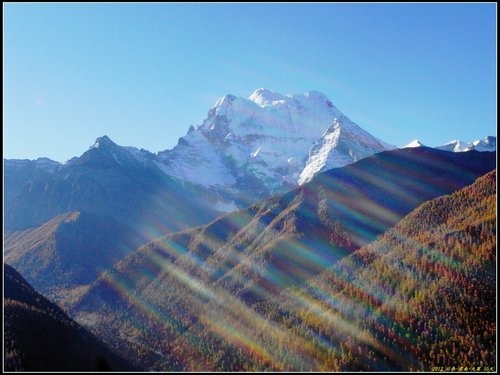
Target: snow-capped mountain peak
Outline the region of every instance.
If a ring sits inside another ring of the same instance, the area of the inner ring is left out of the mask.
[[[496,137],[492,136],[487,136],[487,137],[481,140],[477,140],[472,142],[469,146],[470,149],[473,149],[479,151],[496,151]]]
[[[406,145],[401,148],[410,148],[421,147],[425,147],[425,145],[424,144],[419,141],[421,140],[415,139]]]
[[[214,108],[217,108],[222,107],[225,105],[231,104],[236,98],[234,95],[228,94],[216,101]]]
[[[306,182],[316,174],[328,168],[342,166],[364,157],[393,147],[375,138],[360,128],[339,111],[325,95],[316,91],[310,91],[300,94],[286,95],[267,89],[262,88],[253,92],[247,99],[228,95],[218,100],[201,125],[190,130],[173,149],[158,153],[159,166],[165,173],[180,179],[204,186],[217,192],[218,200],[231,205],[232,200],[242,205]]]
[[[476,140],[468,143],[462,141],[456,140],[451,141],[443,145],[436,147],[436,149],[439,149],[454,152],[464,152],[472,150],[481,151],[481,152],[486,151],[496,151],[496,137],[492,136],[488,136],[485,138],[480,140]]]
[[[496,151],[496,137],[492,136],[487,136],[486,138],[467,143],[460,140],[453,140],[446,143],[442,145],[434,147],[436,149],[453,152],[464,152],[472,150],[481,151]],[[405,146],[400,148],[423,147],[428,147],[425,145],[417,139],[416,139],[411,142]]]
[[[154,154],[142,149],[117,145],[106,135],[96,139],[95,143],[80,157],[69,160],[66,165],[89,165],[103,170],[114,168],[138,171],[147,170],[154,174],[164,173],[198,192],[202,191],[208,203],[216,210],[231,210],[249,205],[274,194],[278,194],[307,182],[318,173],[330,168],[340,167],[376,153],[393,147],[374,137],[354,123],[334,106],[327,96],[317,91],[310,91],[299,94],[284,95],[272,90],[262,88],[255,91],[247,98],[227,95],[217,100],[201,124],[190,127],[174,148]]]
[[[344,166],[375,153],[395,148],[393,146],[381,141],[362,129],[345,116],[342,115],[335,118],[331,126],[326,130],[321,139],[314,144],[309,153],[309,157],[303,170],[298,179],[298,184],[302,184],[309,181],[318,173],[332,168]]]
[[[466,151],[468,150],[470,145],[468,143],[458,140],[453,140],[441,146],[436,147],[436,149],[439,149],[454,152],[461,152]]]
[[[92,165],[107,168],[111,167],[116,163],[124,167],[138,168],[138,169],[154,165],[155,155],[143,149],[138,149],[134,147],[121,146],[112,141],[106,134],[105,136],[98,137],[92,146],[80,157],[68,160],[65,164],[82,164],[89,163]]]

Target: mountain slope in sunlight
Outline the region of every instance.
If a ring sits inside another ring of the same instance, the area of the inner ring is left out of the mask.
[[[352,252],[372,241],[416,207],[429,199],[454,191],[472,182],[479,176],[495,168],[495,153],[453,153],[425,148],[395,150],[377,154],[345,167],[331,170],[315,177],[312,181],[293,191],[219,218],[207,225],[161,238],[144,246],[117,264],[112,271],[104,273],[72,306],[71,313],[78,322],[85,325],[127,354],[137,356],[145,367],[155,370],[269,370],[300,369],[297,364],[316,369],[318,363],[292,349],[290,358],[275,361],[275,345],[292,337],[288,329],[267,318],[267,303],[289,287],[297,288]],[[303,338],[295,344],[310,346],[307,338]],[[258,349],[265,344],[270,349],[261,354]],[[220,351],[221,355],[214,358],[213,350]]]
[[[4,260],[17,269],[30,284],[45,295],[58,302],[61,298],[70,299],[72,289],[77,289],[93,281],[99,274],[129,253],[133,249],[141,244],[131,234],[131,229],[111,218],[83,212],[72,212],[67,214],[59,215],[37,228],[11,232],[6,232],[4,239]]]
[[[114,353],[95,337],[68,317],[61,309],[38,293],[9,265],[4,264],[4,370],[11,371],[118,371],[135,370],[132,366]]]
[[[450,195],[439,197],[423,204],[374,242],[358,250],[309,282],[307,288],[284,291],[279,298],[266,301],[261,307],[275,323],[295,327],[294,331],[303,339],[310,336],[322,338],[311,347],[310,355],[314,357],[322,371],[424,370],[459,371],[494,371],[496,358],[496,171],[492,171],[468,186]]]

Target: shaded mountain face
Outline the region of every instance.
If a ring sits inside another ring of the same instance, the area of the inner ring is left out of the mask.
[[[5,160],[4,182],[5,196],[5,230],[16,230],[36,227],[58,215],[74,211],[83,211],[102,216],[108,216],[121,223],[136,227],[142,224],[153,226],[152,230],[170,231],[201,223],[216,214],[207,205],[205,200],[198,199],[200,192],[193,188],[188,184],[183,184],[165,175],[152,161],[153,155],[145,151],[136,150],[130,151],[113,143],[107,136],[98,139],[94,145],[80,157],[72,159],[65,164],[50,165],[50,169],[41,164],[40,160],[34,161]]]
[[[248,100],[229,95],[219,100],[200,126],[191,129],[173,150],[153,154],[145,150],[119,146],[106,136],[98,138],[86,153],[63,164],[42,158],[34,161],[22,160],[6,160],[4,173],[6,246],[8,259],[35,287],[60,302],[60,297],[73,298],[68,291],[79,287],[138,246],[168,232],[174,232],[214,220],[219,214],[249,205],[278,192],[284,192],[309,179],[315,174],[327,168],[346,164],[390,147],[364,131],[346,117],[322,94],[314,92],[291,96],[285,96],[263,89],[254,92]],[[310,165],[304,175],[300,175],[310,158]],[[80,215],[77,219],[66,220],[76,212]]]
[[[4,263],[4,370],[11,371],[127,371],[138,369],[114,353],[99,340],[72,320],[57,306],[35,291],[22,277],[18,272],[8,265]]]
[[[297,369],[296,363],[314,363],[302,355],[273,364],[273,350],[266,351],[269,361],[251,354],[271,334],[273,343],[288,339],[290,325],[284,328],[267,319],[267,306],[287,288],[296,289],[337,262],[373,240],[422,203],[435,197],[452,192],[472,182],[479,176],[495,168],[495,154],[475,152],[453,153],[426,148],[414,148],[389,151],[371,156],[348,166],[317,175],[312,181],[293,191],[221,217],[207,225],[163,237],[143,247],[120,262],[110,271],[103,274],[70,308],[72,316],[101,336],[111,340],[114,346],[127,353],[141,353],[141,360],[145,367],[156,370],[270,370]],[[224,354],[216,359],[211,358],[210,348],[220,348]],[[133,341],[123,327],[142,327],[133,331]],[[207,343],[194,348],[192,342]],[[155,346],[150,346],[151,337],[155,337]],[[311,345],[301,339],[297,344]]]
[[[215,217],[216,211],[209,207],[207,196],[188,183],[179,182],[165,175],[155,164],[149,152],[137,150],[128,150],[115,144],[107,137],[101,137],[87,152],[63,165],[43,159],[35,161],[5,161],[4,185],[5,189],[5,221],[4,252],[6,260],[17,268],[33,286],[54,300],[63,303],[62,299],[71,299],[78,289],[94,279],[107,268],[142,244],[164,234],[209,221]]]
[[[207,196],[191,185],[174,180],[163,173],[152,161],[152,154],[136,149],[128,150],[115,144],[107,137],[102,137],[83,155],[64,164],[60,164],[44,159],[33,161],[6,160],[4,176],[5,203],[4,216],[4,245],[6,259],[18,269],[32,285],[55,300],[72,297],[69,291],[95,279],[102,271],[142,244],[162,234],[207,222],[214,218],[217,212],[209,207]]]

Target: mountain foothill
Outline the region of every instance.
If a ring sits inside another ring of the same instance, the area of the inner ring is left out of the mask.
[[[60,163],[48,159],[4,161],[4,370],[15,371],[410,371],[494,369],[496,354],[496,137],[471,142],[453,141],[433,149],[416,140],[399,149],[369,134],[339,111],[324,94],[315,91],[286,96],[263,88],[244,98],[227,95],[218,101],[201,124],[190,129],[174,148],[156,153],[115,144],[108,136],[101,137],[82,155]]]
[[[98,338],[74,321],[59,307],[34,290],[19,273],[5,263],[3,268],[4,278],[4,318],[3,322],[4,334],[4,370],[9,371],[116,371],[139,370],[119,355],[115,353]]]

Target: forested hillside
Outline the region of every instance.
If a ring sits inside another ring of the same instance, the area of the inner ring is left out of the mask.
[[[452,367],[493,367],[496,353],[495,340],[496,221],[495,202],[496,195],[495,172],[491,172],[464,189],[425,203],[374,242],[356,251],[303,285],[290,286],[277,294],[272,287],[284,282],[278,269],[271,267],[261,282],[259,298],[249,300],[224,283],[222,277],[211,283],[206,276],[214,271],[203,252],[184,252],[196,244],[198,234],[206,229],[200,228],[168,237],[150,244],[121,262],[114,271],[104,274],[74,309],[76,316],[112,345],[151,370],[219,371],[296,370],[429,370],[437,366]],[[289,254],[281,260],[284,268],[288,262],[294,270],[293,261],[306,249],[289,240]],[[231,257],[258,275],[263,263]]]
[[[274,321],[298,331],[302,337],[314,336],[318,340],[314,352],[321,370],[428,370],[437,369],[453,371],[461,369],[490,370],[495,369],[496,347],[496,321],[495,317],[496,299],[496,171],[492,171],[469,186],[451,195],[437,198],[422,205],[372,244],[360,249],[309,283],[308,288],[282,293],[279,303],[270,301],[263,307]]]

